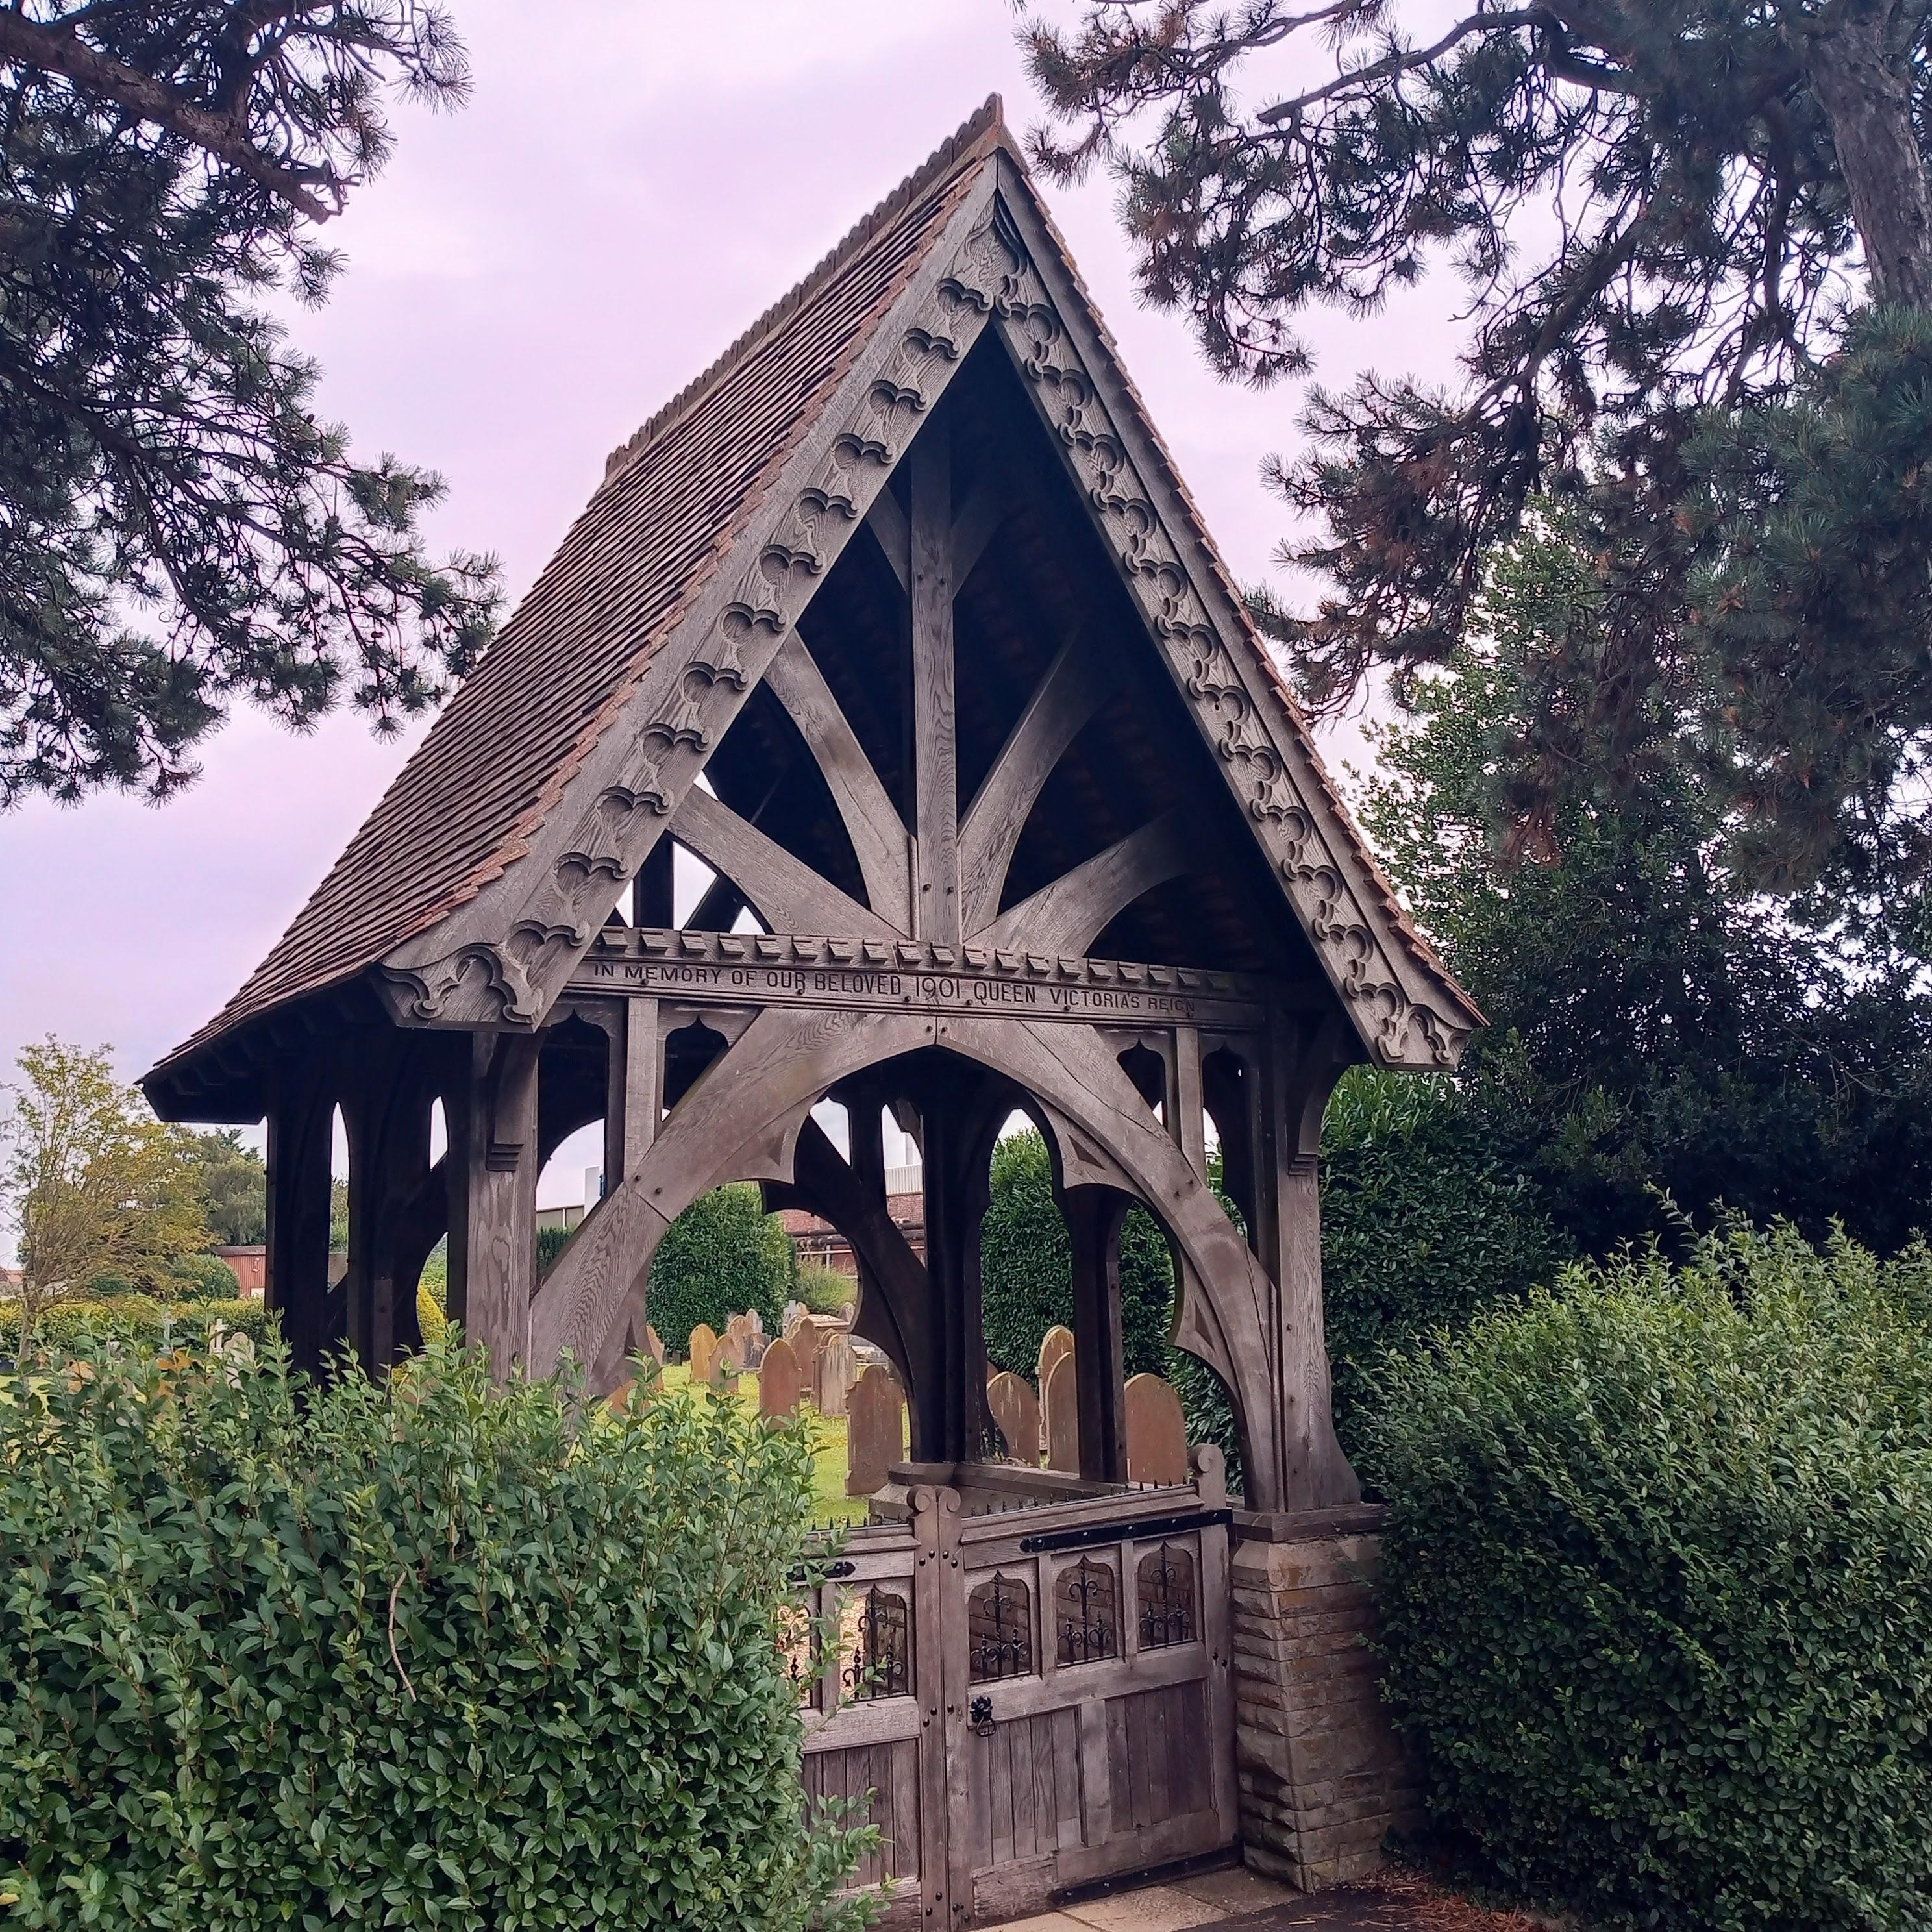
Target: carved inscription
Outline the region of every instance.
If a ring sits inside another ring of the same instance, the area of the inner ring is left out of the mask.
[[[1265,1016],[1260,1001],[1219,992],[1081,982],[1012,981],[963,973],[592,957],[584,962],[570,982],[575,989],[676,995],[682,1000],[953,1013],[1010,1012],[1021,1018],[1099,1022],[1129,1020],[1245,1029],[1261,1026]]]

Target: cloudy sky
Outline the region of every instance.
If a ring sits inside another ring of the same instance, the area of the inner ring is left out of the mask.
[[[597,483],[606,453],[701,368],[993,91],[1017,128],[1038,118],[1004,0],[720,0],[694,9],[641,0],[451,0],[474,59],[474,101],[454,116],[399,110],[397,159],[330,232],[350,263],[328,309],[296,316],[296,339],[324,364],[323,407],[350,425],[358,447],[437,468],[451,486],[434,528],[440,541],[499,553],[513,594],[525,588]],[[112,1048],[130,1078],[206,1020],[265,953],[404,759],[414,739],[377,740],[352,716],[298,739],[244,712],[206,745],[200,784],[164,808],[111,796],[70,809],[30,803],[0,820],[0,1068],[26,1040],[46,1034]],[[1210,379],[1178,320],[1139,308],[1104,178],[1049,198],[1125,356],[1236,572],[1265,579],[1283,519],[1258,476],[1264,456],[1294,445],[1294,393],[1256,396]],[[1313,322],[1321,379],[1338,386],[1366,366],[1442,370],[1449,343],[1448,292],[1423,292],[1366,325],[1332,315]]]

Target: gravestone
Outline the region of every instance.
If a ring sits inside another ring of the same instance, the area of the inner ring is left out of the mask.
[[[891,1466],[902,1460],[904,1453],[904,1403],[897,1376],[888,1364],[878,1364],[868,1367],[851,1388],[849,1401],[848,1468],[845,1492],[848,1496],[869,1496],[884,1485]]]
[[[797,1410],[802,1388],[796,1358],[789,1344],[782,1339],[772,1342],[766,1348],[758,1372],[760,1412],[764,1417],[773,1418],[792,1414]]]
[[[1002,1371],[989,1379],[987,1389],[988,1407],[1004,1440],[1009,1459],[1029,1467],[1037,1467],[1041,1427],[1040,1406],[1030,1385],[1023,1378],[1008,1371]]]
[[[1077,1474],[1080,1466],[1078,1396],[1076,1360],[1071,1352],[1059,1353],[1049,1369],[1044,1384],[1045,1426],[1047,1447],[1046,1467],[1056,1470]]]
[[[814,1400],[820,1414],[832,1418],[847,1414],[848,1397],[856,1374],[855,1359],[850,1338],[842,1330],[834,1330],[821,1342],[817,1353],[814,1366]]]
[[[795,1299],[787,1302],[782,1311],[781,1329],[784,1338],[790,1339],[798,1324],[808,1312],[805,1304]]]
[[[718,1337],[708,1324],[700,1322],[691,1330],[688,1346],[691,1383],[694,1385],[710,1383],[714,1378]]]
[[[816,1358],[822,1335],[815,1322],[808,1315],[802,1318],[787,1336],[798,1361],[803,1388],[816,1391]]]
[[[748,1316],[742,1312],[730,1316],[721,1339],[735,1346],[742,1362],[750,1332]]]
[[[717,1386],[734,1387],[739,1376],[742,1372],[745,1365],[742,1340],[728,1332],[718,1338],[714,1353],[712,1373],[710,1378]]]
[[[645,1342],[646,1350],[653,1360],[662,1368],[667,1358],[664,1346],[654,1328],[647,1323]]]
[[[1037,1360],[1034,1385],[1043,1398],[1051,1370],[1060,1358],[1073,1354],[1076,1340],[1071,1330],[1060,1324],[1049,1328],[1043,1336]]]
[[[1171,1384],[1155,1374],[1142,1372],[1128,1378],[1124,1388],[1125,1430],[1129,1480],[1168,1485],[1186,1482],[1190,1474],[1185,1418],[1178,1394]]]

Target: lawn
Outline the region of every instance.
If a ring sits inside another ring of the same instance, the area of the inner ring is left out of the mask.
[[[802,1405],[800,1412],[812,1432],[814,1451],[814,1484],[812,1506],[814,1522],[852,1523],[866,1520],[867,1499],[848,1497],[844,1490],[848,1466],[848,1423],[846,1418],[823,1418]],[[754,1409],[758,1402],[758,1378],[748,1373],[738,1378],[734,1398]],[[666,1388],[688,1388],[691,1385],[688,1364],[675,1364],[665,1366],[662,1377]],[[700,1384],[699,1394],[706,1394]]]

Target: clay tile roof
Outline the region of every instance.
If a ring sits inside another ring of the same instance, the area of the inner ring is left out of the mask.
[[[580,759],[717,563],[994,152],[1011,146],[995,95],[849,233],[812,272],[609,458],[604,481],[527,595],[281,938],[222,1012],[155,1068],[151,1079],[268,1010],[354,976],[469,898],[517,857],[557,782]]]

